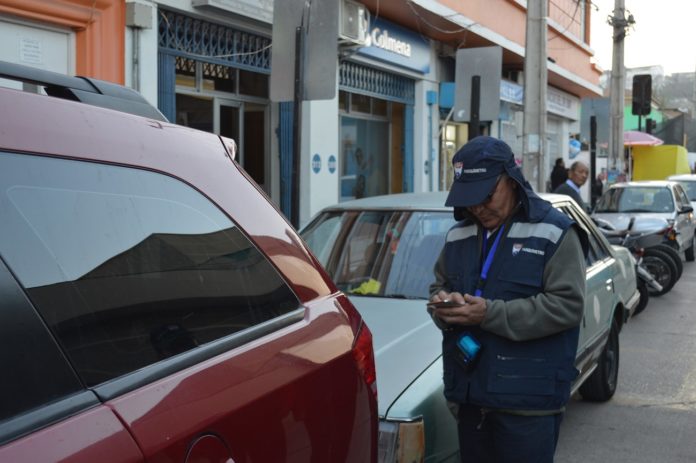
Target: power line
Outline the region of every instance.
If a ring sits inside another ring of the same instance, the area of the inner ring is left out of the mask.
[[[582,0],[576,0],[576,5],[572,17],[565,12],[565,10],[562,10],[561,7],[554,2],[550,2],[554,5],[561,11],[568,16],[571,17],[570,21],[563,31],[559,32],[558,34],[546,41],[549,42],[563,35],[567,32],[570,27],[576,23],[575,19],[579,10],[579,7]],[[577,23],[581,26],[583,24]]]

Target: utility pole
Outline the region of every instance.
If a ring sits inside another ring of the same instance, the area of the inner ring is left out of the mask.
[[[624,61],[624,41],[627,27],[634,24],[633,16],[625,17],[625,0],[615,0],[613,15],[608,22],[613,28],[613,49],[611,83],[610,117],[610,148],[608,164],[609,169],[620,169],[622,165],[624,147],[623,143],[624,121],[625,68]]]
[[[546,119],[547,81],[547,0],[528,0],[525,45],[524,79],[523,170],[525,177],[536,190],[540,192],[545,191],[545,181]]]

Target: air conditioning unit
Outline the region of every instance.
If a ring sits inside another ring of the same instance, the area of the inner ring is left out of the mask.
[[[355,46],[364,46],[368,44],[369,30],[369,12],[365,5],[356,2],[351,0],[340,0],[339,31],[339,44]]]

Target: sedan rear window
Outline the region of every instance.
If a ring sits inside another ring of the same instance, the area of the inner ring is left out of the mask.
[[[349,294],[357,295],[412,298],[427,298],[430,284],[434,281],[433,268],[444,245],[447,232],[455,223],[451,212],[372,211],[327,212],[320,216],[301,233],[303,237],[339,288]]]

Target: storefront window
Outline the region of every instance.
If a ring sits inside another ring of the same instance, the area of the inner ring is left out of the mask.
[[[440,154],[440,190],[448,190],[453,182],[454,172],[452,166],[452,159],[458,148],[462,146],[467,141],[468,135],[468,125],[464,124],[448,123],[443,130],[441,142],[442,144]]]
[[[195,88],[196,84],[196,62],[193,60],[181,57],[176,57],[175,64],[176,85],[191,88]]]
[[[182,125],[209,132],[213,132],[213,99],[204,97],[193,96],[181,94],[176,94],[176,123]]]
[[[388,116],[388,104],[386,100],[383,100],[375,98],[374,100],[373,98],[373,104],[372,113],[376,115],[383,116]]]
[[[236,92],[236,69],[226,66],[202,62],[203,80],[203,89],[208,91],[212,90],[228,92]]]
[[[269,94],[269,82],[268,75],[243,70],[239,70],[239,92],[240,94],[264,98],[268,98]]]
[[[350,110],[353,112],[358,112],[367,114],[371,114],[371,97],[359,94],[351,94],[351,103]]]
[[[340,197],[341,201],[385,194],[389,193],[389,152],[388,148],[389,132],[389,125],[387,121],[366,120],[343,116],[341,120],[341,155],[342,161],[341,168]]]
[[[341,90],[340,92],[339,90],[339,96],[338,100],[339,108],[340,111],[347,111],[349,103],[348,104],[350,95],[349,93]]]

